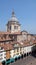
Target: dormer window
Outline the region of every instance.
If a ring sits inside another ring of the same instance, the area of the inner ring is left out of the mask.
[[[30,44],[34,44],[31,42],[30,40]]]

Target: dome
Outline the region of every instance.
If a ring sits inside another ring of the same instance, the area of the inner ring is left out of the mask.
[[[11,17],[9,21],[16,22],[19,20],[15,17],[12,17],[12,19]]]
[[[12,13],[12,16],[9,21],[16,22],[18,22],[18,20],[15,15],[14,10]]]

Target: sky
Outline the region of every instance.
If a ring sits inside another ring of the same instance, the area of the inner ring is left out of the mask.
[[[36,34],[36,0],[0,0],[0,31],[6,31],[6,25],[9,19],[11,18],[13,9],[14,9],[15,14],[18,19],[20,24],[21,24],[21,30],[25,30],[30,33]]]

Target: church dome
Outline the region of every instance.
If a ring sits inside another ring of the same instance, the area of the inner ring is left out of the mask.
[[[9,21],[16,22],[19,20],[15,17],[12,17],[12,19],[11,17]]]
[[[12,16],[9,21],[14,22],[18,22],[18,20],[15,15],[14,10],[12,13]]]

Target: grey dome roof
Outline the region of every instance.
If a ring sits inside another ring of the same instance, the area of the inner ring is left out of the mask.
[[[14,22],[12,21],[16,22],[19,20],[15,17],[12,17],[12,19],[11,17],[9,21],[11,21]]]
[[[15,15],[14,10],[12,13],[12,16],[8,21],[7,25],[11,24],[9,25],[14,24],[21,25]]]
[[[18,20],[15,15],[14,10],[12,13],[12,17],[8,20],[14,22],[18,22]]]

